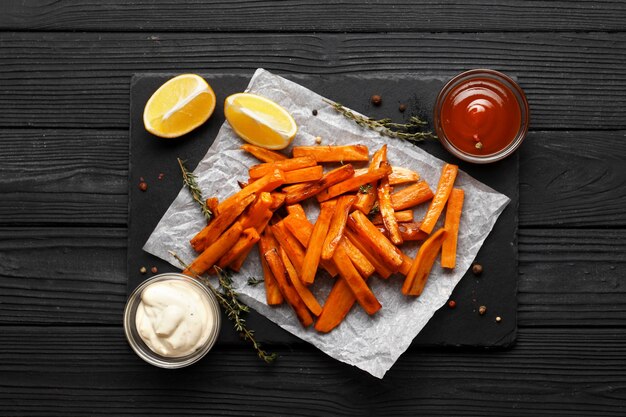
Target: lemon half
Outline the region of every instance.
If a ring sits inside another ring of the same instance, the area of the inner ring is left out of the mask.
[[[216,100],[215,93],[207,82],[201,77],[195,74],[184,74],[173,78],[164,83],[149,99],[144,109],[143,120],[146,130],[154,135],[165,138],[173,138],[181,136],[191,131],[204,123],[212,114],[215,108]]]
[[[249,93],[237,93],[226,98],[224,106],[225,117],[237,135],[251,144],[274,150],[284,149],[292,142],[297,132],[297,125],[292,116],[282,107],[273,101],[261,96]]]

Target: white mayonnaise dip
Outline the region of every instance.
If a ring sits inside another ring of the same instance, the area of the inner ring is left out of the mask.
[[[145,288],[141,295],[141,301],[137,309],[135,320],[138,333],[149,348],[154,352],[166,357],[180,357],[185,356],[201,348],[213,331],[216,321],[213,310],[206,295],[192,284],[183,281],[169,280],[154,283]]]

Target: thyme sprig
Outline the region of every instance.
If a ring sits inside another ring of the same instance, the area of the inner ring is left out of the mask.
[[[194,201],[196,201],[199,205],[203,214],[209,222],[212,218],[213,214],[206,204],[206,200],[203,198],[202,193],[197,183],[196,177],[194,173],[188,170],[185,166],[183,161],[179,158],[177,158],[182,173],[184,185],[188,188]]]
[[[268,353],[255,338],[254,330],[248,328],[244,317],[249,311],[249,307],[238,299],[238,294],[233,287],[232,277],[226,272],[217,266],[214,266],[218,279],[220,290],[216,289],[209,281],[206,277],[197,274],[192,270],[194,277],[204,284],[215,296],[227,315],[228,319],[232,321],[235,329],[242,337],[245,341],[249,341],[253,346],[259,357],[267,363],[272,363],[277,357],[276,353]],[[188,266],[174,251],[168,251],[186,270]]]
[[[359,188],[359,192],[362,194],[369,194],[369,193],[372,188],[372,184],[364,184],[366,185],[361,185]]]
[[[428,123],[416,116],[411,116],[408,123],[394,123],[390,118],[378,119],[378,120],[362,116],[350,110],[339,103],[323,99],[323,101],[332,106],[338,112],[348,119],[353,121],[361,126],[378,132],[380,135],[405,140],[414,143],[418,143],[430,138],[436,139],[438,137],[430,131],[420,131]]]
[[[255,277],[248,277],[247,284],[251,286],[255,286],[259,284],[264,282],[264,279],[259,279]]]

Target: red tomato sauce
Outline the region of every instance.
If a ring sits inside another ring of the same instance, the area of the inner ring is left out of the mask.
[[[489,155],[500,151],[512,143],[518,134],[522,117],[520,107],[515,95],[508,87],[497,80],[486,78],[475,78],[454,87],[446,97],[441,109],[440,118],[442,128],[447,138],[460,150],[467,153],[477,155]]]

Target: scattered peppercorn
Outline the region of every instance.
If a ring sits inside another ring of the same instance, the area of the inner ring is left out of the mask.
[[[454,300],[450,300],[448,303],[448,307],[452,309],[454,309],[456,306],[456,302]]]
[[[380,95],[372,95],[370,100],[372,104],[376,106],[380,106],[382,103],[382,99]]]
[[[322,142],[322,138],[319,136],[318,135],[315,139],[315,141],[317,144],[321,144]]]
[[[475,148],[480,150],[483,147],[482,142],[478,142],[475,144]]]
[[[151,268],[151,272],[154,274],[155,274],[159,271],[158,270],[156,266],[154,266]]]
[[[164,178],[164,174],[162,173],[161,172],[158,176],[158,180],[162,180]]]
[[[484,305],[479,307],[479,313],[480,315],[484,315],[485,314],[487,310],[486,305],[485,307]]]
[[[147,271],[146,267],[144,266],[142,266],[139,271],[140,271],[141,274],[145,274]]]
[[[144,192],[147,191],[148,187],[147,183],[144,181],[143,181],[139,183],[139,189]]]
[[[482,274],[483,270],[483,268],[481,264],[475,263],[472,267],[472,271],[474,275],[479,276]]]
[[[312,112],[313,116],[317,116],[318,112],[315,108],[313,111],[312,109]]]
[[[406,111],[407,107],[405,104],[400,104],[399,107],[399,111],[403,113],[404,112]]]
[[[495,320],[498,324],[499,323],[502,321],[502,318],[499,316],[497,316]]]

